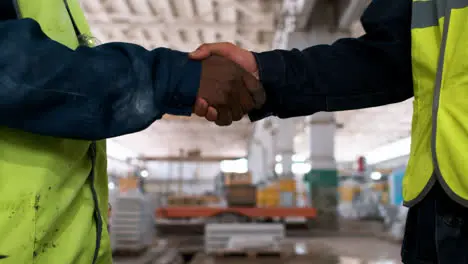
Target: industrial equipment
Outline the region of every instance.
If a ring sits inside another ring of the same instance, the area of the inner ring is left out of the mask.
[[[235,185],[248,185],[252,184],[252,176],[250,172],[245,172],[247,173],[224,173],[224,183],[226,186]]]
[[[234,184],[236,185],[227,185],[225,191],[226,202],[229,207],[256,207],[257,199],[257,192],[256,194],[257,189],[255,185]]]
[[[207,223],[244,222],[269,222],[274,221],[304,223],[308,220],[316,217],[316,210],[308,206],[308,202],[302,202],[303,207],[297,207],[297,190],[295,178],[273,178],[268,181],[258,185],[252,185],[252,175],[248,172],[246,173],[223,173],[216,175],[214,183],[214,195],[218,197],[219,201],[217,204],[209,203],[202,204],[196,201],[197,197],[191,197],[191,205],[169,202],[167,206],[158,208],[156,212],[157,219],[164,223],[190,220],[190,222],[203,221]],[[307,192],[302,191],[299,195],[303,201],[307,196]],[[216,199],[205,197],[205,201]]]
[[[265,219],[285,219],[289,217],[299,217],[307,219],[312,219],[316,217],[316,211],[314,208],[306,207],[302,208],[296,207],[290,207],[262,208],[258,207],[254,208],[230,207],[226,208],[227,207],[161,207],[156,210],[156,215],[158,219],[170,219],[175,220],[180,219],[201,218],[206,219],[226,214],[236,215],[242,218],[247,218],[254,221]]]

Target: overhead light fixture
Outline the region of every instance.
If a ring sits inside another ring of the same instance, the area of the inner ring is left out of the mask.
[[[292,161],[295,162],[304,162],[306,159],[307,158],[303,155],[298,154],[294,154],[292,157]]]
[[[224,160],[220,162],[220,170],[224,173],[244,173],[248,172],[248,163],[247,159],[243,158],[242,159],[232,160]]]
[[[411,137],[407,137],[382,146],[369,152],[365,155],[366,161],[367,159],[368,164],[373,164],[400,157],[405,156],[410,154]]]
[[[275,166],[275,172],[278,174],[282,174],[283,172],[283,167],[281,163],[277,163]]]
[[[294,174],[305,174],[309,172],[310,172],[311,168],[311,164],[310,163],[306,163],[300,162],[298,163],[293,163],[291,169]]]
[[[140,172],[140,176],[144,178],[148,177],[149,175],[149,174],[148,170],[144,169],[146,170],[141,170]]]
[[[370,176],[372,180],[380,180],[382,177],[382,173],[375,171],[376,172],[372,172]]]
[[[275,158],[276,162],[281,162],[282,160],[282,156],[280,155],[276,155]]]

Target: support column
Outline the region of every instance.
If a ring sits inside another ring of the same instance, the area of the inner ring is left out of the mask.
[[[294,178],[292,171],[292,165],[293,163],[292,158],[295,153],[294,150],[294,137],[296,132],[295,119],[291,118],[287,119],[279,120],[278,125],[278,131],[276,143],[277,145],[277,152],[282,158],[280,164],[282,165],[283,171],[280,176],[283,178]]]
[[[280,163],[282,166],[283,171],[280,175],[279,181],[280,195],[280,206],[285,207],[295,207],[297,199],[296,194],[296,183],[295,176],[292,171],[293,160],[292,160],[294,153],[294,139],[296,132],[296,120],[292,118],[288,119],[279,120],[278,125],[278,131],[276,145],[277,143],[277,153],[282,157]]]
[[[334,141],[336,124],[333,113],[329,113],[321,112],[309,117],[310,147],[310,155],[311,171],[306,175],[305,180],[310,187],[311,204],[317,211],[316,227],[328,229],[338,229],[338,175],[334,152]]]
[[[337,189],[338,185],[338,178],[334,153],[334,141],[336,125],[333,113],[318,113],[310,117],[310,152],[311,172],[306,175],[305,179],[309,186],[311,202],[312,206],[317,209],[317,219],[316,223],[317,227],[334,229],[338,228],[338,215],[337,211],[338,197]],[[351,34],[346,31],[340,31],[336,28],[337,23],[336,10],[334,1],[321,1],[314,7],[314,11],[311,16],[310,25],[308,32],[294,32],[289,34],[288,45],[288,49],[296,48],[301,49],[320,44],[330,44],[340,38],[347,37]]]
[[[276,141],[277,135],[277,120],[273,118],[267,118],[263,124],[264,133],[263,135],[264,143],[266,150],[267,155],[265,159],[267,163],[267,169],[265,177],[267,178],[272,176],[275,170],[275,166],[276,162],[275,160],[277,152],[277,139]]]
[[[252,138],[249,143],[249,151],[248,158],[249,170],[251,170],[254,178],[254,182],[258,182],[263,181],[271,174],[271,162],[274,158],[272,145],[272,141],[270,131],[270,126],[264,123],[268,120],[263,120],[256,123]]]
[[[248,166],[249,170],[252,174],[254,184],[255,183],[264,180],[266,174],[267,168],[267,160],[266,162],[267,154],[267,150],[262,141],[255,136],[250,142],[248,158]]]

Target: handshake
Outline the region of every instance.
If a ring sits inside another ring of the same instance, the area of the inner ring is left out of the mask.
[[[205,44],[201,46],[195,51],[190,54],[190,58],[196,60],[202,60],[202,68],[200,85],[196,102],[194,108],[194,113],[199,116],[204,117],[209,121],[215,122],[218,126],[225,126],[229,125],[234,121],[238,121],[252,110],[257,109],[263,106],[266,100],[266,95],[263,87],[258,78],[258,73],[256,61],[252,53],[229,43],[217,43],[215,44]]]

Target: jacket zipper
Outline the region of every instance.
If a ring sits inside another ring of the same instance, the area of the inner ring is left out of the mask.
[[[96,147],[96,143],[97,142],[93,141],[90,146],[89,151],[92,164],[91,170],[89,176],[90,185],[93,198],[94,206],[94,212],[93,216],[96,223],[96,243],[95,250],[92,263],[95,264],[98,256],[101,244],[102,233],[103,227],[103,223],[99,206],[98,196],[94,185],[95,177],[95,169],[97,153]]]
[[[12,0],[13,6],[14,8],[18,19],[21,19],[22,17],[19,7],[18,0]]]

